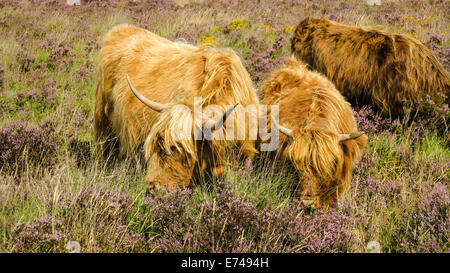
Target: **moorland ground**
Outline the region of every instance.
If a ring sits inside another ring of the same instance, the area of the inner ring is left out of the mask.
[[[305,211],[292,193],[293,174],[288,170],[268,168],[264,161],[250,171],[238,166],[229,166],[224,180],[202,183],[161,196],[146,196],[145,166],[132,159],[106,163],[91,156],[95,69],[102,38],[110,28],[121,23],[135,24],[167,38],[207,47],[230,47],[239,53],[257,88],[268,74],[279,66],[290,51],[290,38],[296,25],[305,17],[325,17],[342,23],[369,27],[409,35],[421,41],[433,51],[448,71],[450,63],[450,2],[442,0],[387,0],[380,6],[367,6],[364,1],[356,0],[215,1],[128,0],[90,1],[80,6],[67,6],[65,1],[51,0],[47,1],[1,0],[0,8],[0,252],[67,252],[68,241],[78,241],[82,252],[364,252],[368,242],[374,240],[380,243],[382,252],[449,252],[449,191],[450,153],[448,136],[442,135],[431,120],[424,119],[411,123],[381,118],[368,107],[354,108],[360,129],[368,133],[369,141],[362,157],[356,164],[350,188],[336,206],[328,211]],[[439,110],[448,116],[448,107]]]

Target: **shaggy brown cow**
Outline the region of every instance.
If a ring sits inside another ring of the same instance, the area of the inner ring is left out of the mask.
[[[273,73],[262,85],[260,95],[261,105],[279,105],[279,128],[281,133],[279,149],[270,155],[274,158],[280,156],[281,159],[290,161],[297,171],[300,179],[300,186],[297,191],[304,204],[316,208],[327,207],[335,200],[348,188],[351,178],[353,161],[358,158],[366,142],[367,138],[363,133],[359,132],[350,105],[330,81],[320,74],[308,70],[306,64],[301,63],[292,56],[286,61],[285,67]]]
[[[140,145],[144,144],[145,155],[148,162],[148,172],[146,179],[149,183],[149,188],[173,188],[179,186],[187,186],[193,176],[204,174],[205,170],[211,171],[211,175],[218,176],[224,171],[225,157],[225,150],[230,147],[240,150],[244,156],[251,158],[256,151],[253,141],[245,141],[201,140],[194,135],[207,128],[218,129],[214,132],[225,131],[222,117],[216,122],[212,123],[206,119],[202,119],[199,132],[194,116],[194,97],[200,97],[203,109],[209,105],[215,105],[223,111],[227,110],[224,120],[238,103],[243,106],[259,104],[252,82],[239,57],[230,49],[200,48],[182,43],[172,42],[146,30],[129,25],[122,25],[114,28],[106,35],[99,57],[97,76],[95,116],[94,129],[96,142],[101,151],[107,153],[114,150],[114,141],[118,146],[118,155],[125,155],[136,150]]]
[[[438,61],[431,51],[418,41],[405,35],[391,34],[373,29],[367,29],[339,24],[325,19],[305,19],[299,23],[292,38],[291,49],[293,54],[299,59],[309,64],[311,68],[326,75],[352,104],[361,105],[373,105],[376,110],[385,116],[398,117],[404,115],[403,106],[414,105],[416,109],[419,101],[426,99],[428,94],[435,103],[450,103],[450,81],[449,74]]]

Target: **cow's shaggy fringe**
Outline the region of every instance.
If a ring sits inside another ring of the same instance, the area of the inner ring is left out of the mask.
[[[437,104],[450,104],[450,79],[449,74],[438,61],[432,52],[417,40],[405,35],[392,34],[373,29],[367,29],[339,24],[325,19],[308,19],[301,21],[295,30],[291,43],[291,51],[297,58],[306,62],[313,69],[325,74],[351,103],[355,105],[373,105],[381,114],[395,118],[404,116],[404,107],[413,106],[413,110],[420,112],[420,102],[430,98]]]

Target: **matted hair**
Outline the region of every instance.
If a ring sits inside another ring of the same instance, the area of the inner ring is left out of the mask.
[[[420,102],[428,97],[438,104],[445,103],[450,105],[450,75],[429,49],[417,40],[406,35],[389,33],[377,30],[345,25],[324,19],[306,18],[299,23],[294,32],[291,43],[291,52],[299,59],[307,63],[312,69],[322,73],[332,81],[340,92],[354,105],[371,105],[382,114],[386,116],[397,117],[404,115],[403,108],[412,105],[414,110],[420,110]]]

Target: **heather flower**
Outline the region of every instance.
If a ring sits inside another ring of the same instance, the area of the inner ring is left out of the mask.
[[[450,119],[450,111],[449,106],[445,102],[447,96],[443,94],[439,94],[432,98],[427,94],[424,99],[419,100],[419,105],[420,109],[415,120],[422,131],[417,133],[423,134],[423,131],[430,128],[437,128],[439,132],[445,135],[448,133],[448,122]]]
[[[111,26],[127,22],[142,27],[171,40],[200,45],[231,47],[241,58],[256,86],[283,61],[290,51],[289,39],[295,26],[305,17],[326,18],[352,25],[360,24],[398,33],[405,33],[422,41],[448,70],[450,63],[449,35],[443,26],[448,23],[444,11],[449,9],[449,1],[424,1],[418,0],[382,1],[382,6],[367,6],[366,1],[291,0],[273,1],[214,0],[198,1],[144,0],[86,0],[79,6],[68,6],[65,0],[1,0],[0,5],[3,13],[0,19],[3,55],[0,64],[0,164],[0,221],[4,235],[0,243],[0,251],[29,252],[339,252],[448,252],[449,200],[448,118],[450,113],[443,94],[423,96],[419,113],[405,105],[405,118],[393,120],[381,118],[369,105],[357,108],[354,113],[360,129],[370,136],[361,158],[355,162],[351,186],[329,211],[305,209],[297,200],[289,177],[279,177],[278,168],[267,170],[274,173],[273,179],[257,167],[231,165],[230,179],[199,185],[144,197],[146,165],[128,165],[127,161],[105,163],[91,156],[95,63],[105,34]],[[28,219],[17,224],[13,219]],[[46,217],[34,219],[43,212]]]
[[[279,58],[277,55],[281,52],[283,44],[283,37],[278,35],[270,48],[265,42],[259,40],[252,36],[249,39],[247,43],[249,46],[248,56],[244,59],[244,63],[249,71],[253,80],[258,83],[263,80],[266,75],[273,70],[282,63],[284,62],[285,58]]]
[[[447,188],[439,183],[434,185],[428,185],[423,191],[419,193],[419,198],[412,210],[404,212],[401,219],[398,221],[409,224],[397,225],[393,235],[398,241],[398,245],[394,245],[394,251],[421,252],[448,252],[448,239],[450,227],[449,221],[450,211],[449,213],[450,197]]]
[[[86,63],[81,66],[77,69],[75,77],[77,80],[78,81],[83,81],[90,76],[90,72],[93,68],[94,66],[92,62],[88,61]]]
[[[55,104],[56,102],[56,92],[55,81],[49,81],[43,85],[41,91],[40,90],[40,95],[37,100],[38,100],[39,103],[48,105]]]
[[[329,19],[335,21],[341,21],[347,17],[348,15],[348,13],[350,13],[354,11],[354,7],[351,5],[349,3],[338,8],[333,9],[329,15],[328,16]]]
[[[99,45],[97,40],[88,40],[85,45],[85,50],[88,52],[90,52],[95,49],[99,49]]]
[[[17,95],[17,105],[22,106],[28,101],[36,98],[36,92],[37,94],[36,88],[31,88],[25,91],[18,91],[16,95]]]
[[[269,206],[260,209],[233,191],[232,182],[219,182],[217,195],[214,199],[195,205],[198,215],[193,215],[188,208],[192,206],[188,198],[189,191],[178,190],[163,198],[166,202],[160,204],[161,197],[151,198],[147,202],[154,224],[152,233],[159,235],[152,240],[152,244],[161,252],[202,252],[206,251],[221,252],[253,252],[257,251],[282,252],[338,252],[349,251],[353,236],[351,231],[354,221],[351,217],[343,216],[335,212],[316,212],[312,215],[305,215],[298,201],[284,207],[280,210]]]
[[[428,47],[434,54],[447,70],[450,68],[450,47],[444,44],[445,40],[447,40],[449,35],[443,35],[435,33],[434,33],[427,35],[425,42],[424,40],[424,45]]]
[[[124,234],[120,241],[124,252],[145,252],[147,248],[148,247],[146,238],[143,234],[128,230],[126,227],[120,227],[120,230],[122,230]]]
[[[390,9],[385,9],[383,10],[382,10],[378,13],[374,14],[373,18],[383,24],[395,24],[401,21],[402,17],[400,14],[394,13],[396,12]]]
[[[12,242],[12,252],[58,252],[63,251],[64,245],[67,239],[64,226],[62,220],[47,215],[41,218],[38,218],[30,222],[19,222],[15,224],[11,231],[11,235],[10,236],[14,238]]]
[[[20,65],[20,70],[23,72],[27,72],[31,69],[31,65],[35,62],[35,56],[30,55],[20,56],[20,55],[18,56]]]
[[[34,102],[40,104],[41,107],[45,108],[49,108],[55,105],[57,97],[56,92],[55,81],[50,81],[41,85],[39,90],[35,87],[30,88],[25,91],[21,91],[17,92],[16,103],[19,106],[24,106],[28,102]]]
[[[70,103],[64,107],[64,114],[66,117],[66,119],[70,121],[70,133],[74,134],[75,133],[80,129],[84,129],[89,128],[92,124],[92,118],[86,118],[87,114],[86,112],[81,109],[75,107]]]
[[[130,8],[137,11],[140,10],[174,10],[178,8],[179,7],[174,1],[170,0],[150,0],[146,1],[137,1],[129,2],[129,8]],[[104,1],[99,1],[102,2]]]
[[[20,169],[25,168],[26,163],[37,164],[50,167],[56,163],[57,154],[61,141],[56,133],[56,123],[49,119],[45,119],[40,123],[38,127],[33,126],[26,122],[15,122],[0,128],[0,167],[7,165],[17,164]]]
[[[353,113],[356,119],[358,126],[359,130],[363,131],[370,134],[370,133],[381,132],[389,128],[391,124],[391,120],[388,118],[385,119],[375,113],[370,106],[366,105],[368,106],[364,106],[358,110],[353,110]]]
[[[121,217],[126,213],[127,209],[131,204],[130,196],[117,190],[108,190],[101,188],[87,187],[78,195],[72,203],[72,206],[79,209],[86,208],[90,208],[97,209],[105,213],[104,217]]]
[[[41,47],[45,49],[48,53],[48,58],[44,65],[43,63],[41,67],[45,67],[51,70],[64,69],[62,70],[68,71],[69,69],[75,61],[75,57],[71,46],[65,42],[57,42],[59,37],[52,35],[48,35],[45,40],[41,41]]]
[[[189,203],[189,198],[192,191],[186,188],[187,189],[179,189],[171,191],[164,195],[158,195],[146,197],[140,208],[139,213],[134,221],[134,225],[140,226],[144,226],[143,232],[148,236],[154,234],[158,235],[156,241],[157,247],[162,251],[167,250],[168,246],[164,245],[164,235],[166,230],[180,224],[187,225],[192,221],[191,215],[185,213]],[[152,226],[147,226],[143,223],[148,223],[151,222]]]

